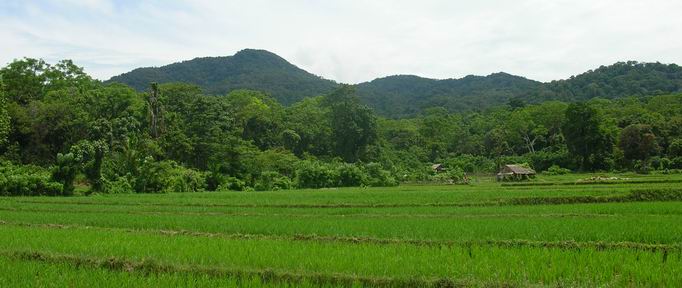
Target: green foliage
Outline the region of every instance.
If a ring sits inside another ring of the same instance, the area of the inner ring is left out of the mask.
[[[61,153],[57,155],[57,160],[55,165],[52,169],[51,179],[62,184],[63,186],[63,195],[72,195],[74,191],[74,181],[79,171],[80,171],[81,159],[72,153],[61,154]]]
[[[652,169],[659,170],[666,170],[671,168],[671,163],[672,163],[670,159],[665,157],[653,156],[655,157],[650,158],[650,165]]]
[[[128,177],[118,177],[114,180],[105,180],[104,186],[105,188],[104,192],[111,194],[124,194],[135,193],[134,187]]]
[[[661,95],[621,98],[628,91],[640,89],[635,95],[644,95],[645,88],[668,81],[651,76],[659,72],[675,79],[679,67],[628,63],[591,72],[630,80],[637,89],[615,80],[583,75],[567,80],[544,84],[505,74],[438,81],[404,76],[391,77],[354,86],[334,84],[313,94],[321,96],[294,101],[307,95],[300,86],[287,86],[285,90],[298,90],[288,96],[260,88],[267,85],[268,79],[249,80],[265,67],[278,66],[283,76],[290,72],[290,64],[263,51],[244,51],[229,59],[206,59],[158,70],[180,72],[178,77],[203,77],[197,86],[180,83],[153,84],[151,93],[140,93],[122,84],[104,84],[92,79],[69,60],[50,65],[41,60],[29,59],[18,60],[1,69],[3,83],[0,92],[8,98],[0,110],[0,151],[3,158],[19,163],[52,167],[51,179],[62,184],[65,194],[74,194],[74,180],[78,179],[79,189],[92,193],[162,192],[306,188],[396,185],[398,181],[425,182],[464,182],[463,173],[487,174],[496,172],[502,164],[527,163],[538,171],[548,170],[555,165],[573,170],[633,170],[644,172],[680,168],[682,129],[682,95]],[[247,70],[256,74],[229,74],[246,83],[262,82],[262,86],[218,84],[228,88],[215,97],[204,94],[206,86],[227,76],[223,72]],[[548,99],[586,100],[594,97],[581,94],[584,88],[611,99],[595,98],[586,103],[571,104]],[[388,119],[375,116],[375,111],[389,111],[391,117],[413,115],[411,119]],[[430,163],[443,163],[448,169],[446,173],[433,174]],[[224,60],[224,69],[201,69]],[[393,89],[390,96],[374,99],[386,89]],[[652,83],[630,77],[635,72]],[[610,87],[596,87],[593,82],[609,83]],[[231,65],[250,63],[253,67]],[[262,91],[244,90],[251,86]],[[150,84],[146,82],[139,87],[146,89]]]
[[[377,163],[369,163],[363,166],[363,170],[366,174],[366,181],[364,185],[374,187],[382,187],[397,186],[398,184],[397,180],[392,176],[390,172],[384,169],[381,164]]]
[[[496,163],[492,160],[488,158],[481,156],[477,156],[466,154],[455,157],[449,158],[442,163],[450,169],[460,170],[464,172],[471,173],[490,173],[497,172],[497,167]]]
[[[0,165],[0,196],[58,196],[63,195],[64,190],[62,184],[51,179],[49,170],[37,166],[27,165],[15,166],[8,162],[2,162]]]
[[[433,181],[438,183],[453,184],[468,184],[469,180],[465,172],[461,169],[456,167],[452,167],[444,171],[445,172],[438,173],[433,177]]]
[[[368,182],[367,176],[362,169],[355,164],[345,163],[341,163],[337,165],[337,173],[339,178],[338,185],[340,187],[354,187],[361,186]]]
[[[107,144],[102,141],[89,141],[85,140],[80,142],[76,145],[71,147],[70,153],[74,155],[76,159],[80,159],[82,170],[91,186],[91,192],[102,192],[105,190],[104,183],[104,179],[102,175],[102,166],[105,154],[108,150]]]
[[[539,171],[546,170],[552,166],[557,165],[563,167],[572,168],[576,168],[576,164],[572,154],[569,153],[565,145],[556,145],[556,146],[545,149],[526,155],[532,165],[531,166]]]
[[[670,144],[668,147],[668,153],[669,157],[682,157],[682,138],[678,139],[674,139]]]
[[[671,162],[670,167],[674,169],[682,169],[682,157],[676,157],[671,160]]]
[[[603,119],[598,110],[594,108],[586,103],[576,103],[570,105],[566,111],[566,122],[563,127],[566,142],[569,152],[580,157],[581,169],[586,170],[594,170],[606,167],[605,160],[611,155],[613,143],[612,135],[603,124]]]
[[[545,175],[564,175],[569,173],[572,171],[569,169],[559,167],[561,166],[555,165],[550,166],[552,167],[547,168],[547,170],[542,173]]]
[[[335,162],[327,163],[311,160],[305,160],[300,163],[296,173],[296,186],[299,188],[316,188],[337,187],[360,186],[370,186],[377,187],[398,185],[397,181],[390,172],[384,169],[381,164],[377,163],[360,164],[343,163]]]
[[[621,131],[618,144],[621,149],[623,150],[625,158],[631,160],[648,160],[649,156],[657,152],[659,149],[658,145],[656,141],[656,136],[653,134],[651,126],[642,124],[633,124],[626,127]]]
[[[40,100],[45,96],[48,91],[53,91],[67,88],[84,89],[92,86],[92,80],[88,75],[83,72],[83,69],[75,65],[69,60],[63,60],[53,66],[40,59],[23,58],[25,59],[16,60],[0,70],[5,87],[5,91],[9,99],[14,102],[24,105],[36,100]]]
[[[157,162],[150,158],[147,158],[140,168],[139,176],[136,177],[134,187],[136,192],[141,193],[159,193],[182,192],[195,192],[204,190],[205,186],[205,175],[198,171],[191,169],[185,168],[179,165],[175,161],[168,160]]]
[[[319,188],[336,187],[338,184],[338,176],[337,172],[330,164],[326,164],[322,162],[313,160],[304,160],[299,163],[296,172],[295,182],[297,188]]]
[[[245,182],[235,177],[226,177],[224,182],[219,186],[217,190],[222,191],[229,191],[227,190],[236,191],[242,191],[246,190],[247,187]]]
[[[254,189],[258,191],[286,190],[291,189],[292,187],[292,181],[287,177],[282,175],[277,172],[273,171],[266,171],[261,173],[254,186]]]
[[[355,93],[354,88],[344,84],[343,86],[327,96],[324,100],[323,105],[328,106],[330,110],[330,120],[331,134],[335,156],[341,157],[347,162],[355,162],[360,160],[361,155],[369,145],[376,141],[377,134],[376,119],[371,109],[361,104]]]

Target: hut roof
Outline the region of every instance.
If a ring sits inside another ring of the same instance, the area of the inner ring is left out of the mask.
[[[536,172],[532,169],[524,167],[520,165],[505,165],[501,171],[500,173],[510,173],[522,175],[527,175],[536,174]]]

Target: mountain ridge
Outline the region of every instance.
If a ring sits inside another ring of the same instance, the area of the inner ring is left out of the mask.
[[[362,101],[382,115],[397,118],[417,115],[427,108],[438,106],[456,112],[479,110],[506,104],[513,99],[528,103],[536,103],[551,100],[582,101],[598,97],[610,99],[623,97],[682,92],[682,68],[676,64],[644,63],[629,61],[600,67],[565,79],[542,82],[503,72],[497,72],[484,76],[470,75],[460,78],[434,79],[408,74],[386,76],[353,85]],[[289,105],[305,98],[328,94],[340,84],[308,72],[267,50],[244,49],[231,56],[201,57],[157,67],[143,67],[113,77],[106,82],[121,82],[141,91],[147,88],[151,82],[184,82],[200,86],[208,94],[223,95],[235,89],[250,89],[264,91],[284,105]]]

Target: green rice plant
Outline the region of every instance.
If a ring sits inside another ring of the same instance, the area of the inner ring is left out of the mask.
[[[376,286],[401,287],[501,286],[630,287],[649,286],[680,287],[682,271],[682,190],[678,186],[679,176],[652,174],[644,176],[627,175],[633,183],[593,184],[562,184],[588,175],[542,176],[536,183],[553,183],[547,186],[502,186],[498,183],[473,181],[467,186],[408,185],[386,188],[352,188],[282,191],[96,195],[85,197],[0,197],[0,287],[75,286],[102,282],[116,286],[320,287]]]
[[[303,242],[283,240],[252,240],[163,235],[114,231],[95,231],[87,229],[59,229],[32,227],[16,227],[2,226],[0,230],[0,255],[38,255],[30,260],[49,262],[60,257],[71,263],[96,262],[95,266],[111,269],[138,271],[149,274],[188,271],[197,274],[215,275],[216,271],[228,271],[229,275],[266,271],[275,278],[296,279],[293,275],[300,275],[304,279],[332,284],[372,281],[395,283],[449,283],[476,286],[497,285],[527,285],[611,286],[648,285],[674,287],[682,283],[682,258],[679,252],[643,252],[626,248],[605,250],[594,248],[566,249],[527,246],[495,247],[477,245],[463,246],[433,246],[356,244],[321,242]],[[341,281],[337,279],[354,279]]]
[[[113,288],[126,287],[224,287],[228,288],[249,287],[318,287],[321,286],[305,281],[291,283],[283,281],[277,282],[265,282],[258,278],[252,277],[233,278],[223,277],[215,277],[211,275],[174,272],[164,273],[147,273],[116,270],[98,267],[90,267],[80,264],[76,264],[63,261],[26,260],[14,255],[10,257],[0,257],[0,286],[5,287],[29,288],[38,287],[109,287]],[[335,287],[332,285],[327,285],[321,287]]]
[[[277,213],[289,209],[263,210],[255,209],[250,213],[239,212],[230,214],[220,213],[188,213],[168,211],[163,213],[137,213],[105,211],[63,211],[59,212],[20,210],[0,210],[0,221],[14,223],[75,225],[132,229],[171,230],[183,230],[210,233],[272,235],[310,235],[368,237],[392,239],[471,241],[476,240],[506,240],[521,239],[537,241],[600,241],[619,242],[623,241],[656,244],[682,242],[682,216],[678,203],[629,203],[586,204],[556,207],[541,205],[510,207],[437,207],[440,214],[429,215],[431,207],[401,208],[390,208],[389,212],[403,214],[368,215],[363,213],[383,208],[339,210],[335,213],[320,213],[315,211],[326,209],[293,209],[292,213],[282,214]]]

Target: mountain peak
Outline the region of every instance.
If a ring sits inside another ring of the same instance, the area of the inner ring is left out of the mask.
[[[206,94],[223,95],[237,89],[253,89],[265,92],[284,104],[290,104],[298,101],[306,97],[316,96],[331,92],[338,84],[309,73],[299,68],[277,55],[266,50],[252,49],[243,49],[232,56],[220,57],[203,57],[159,67],[140,68],[111,78],[108,82],[118,82],[126,84],[140,91],[144,90],[153,82],[163,83],[172,82],[183,82],[200,86]]]
[[[241,50],[236,53],[235,53],[233,57],[246,56],[259,55],[280,58],[278,55],[267,50],[261,49],[257,49],[247,48]]]

